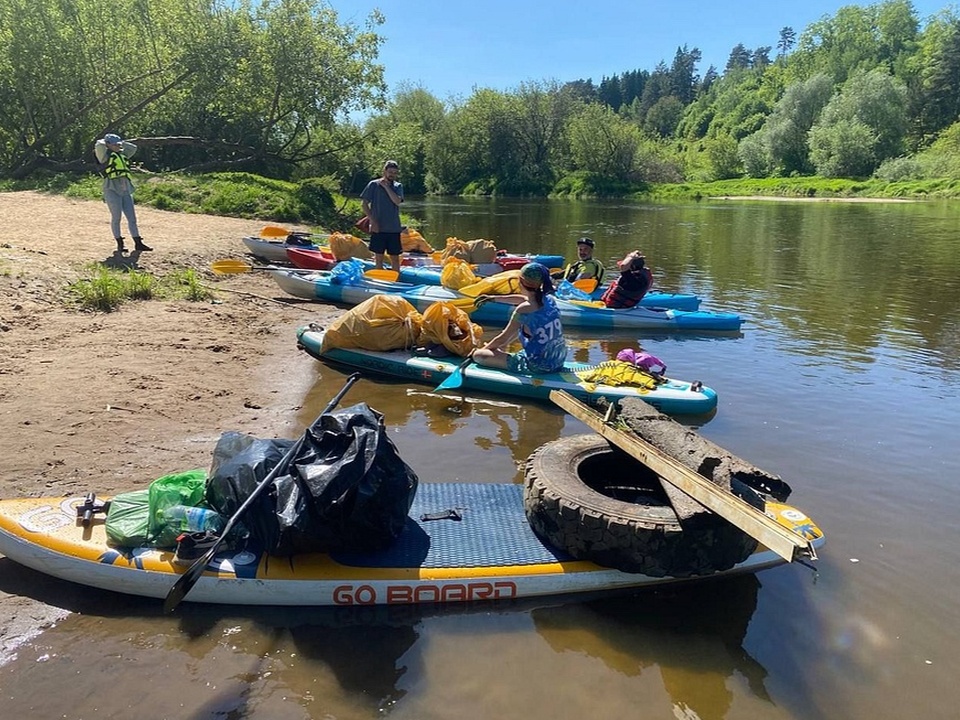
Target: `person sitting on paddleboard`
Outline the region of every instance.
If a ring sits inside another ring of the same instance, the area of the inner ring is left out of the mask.
[[[528,263],[520,270],[519,281],[521,294],[515,295],[496,296],[497,300],[518,303],[507,326],[495,337],[473,353],[473,360],[480,365],[506,369],[511,372],[527,374],[556,372],[562,368],[567,355],[567,347],[564,339],[559,311],[557,307],[549,271],[546,267],[538,263]],[[518,353],[510,353],[500,349],[512,341],[514,337],[518,337],[523,347]],[[478,305],[489,299],[482,295],[478,300]]]
[[[601,298],[607,308],[628,308],[636,306],[653,284],[652,274],[645,264],[645,256],[638,250],[634,250],[626,255],[624,259],[618,262],[620,276],[613,281]]]
[[[577,241],[578,261],[569,264],[562,272],[555,272],[554,276],[568,281],[572,283],[578,280],[596,279],[598,287],[602,282],[605,271],[603,264],[592,256],[595,245],[595,241],[588,237],[582,237]]]

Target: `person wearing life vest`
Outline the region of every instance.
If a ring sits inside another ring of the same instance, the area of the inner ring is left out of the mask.
[[[554,277],[559,277],[572,283],[578,280],[596,278],[598,287],[602,283],[603,277],[605,271],[604,267],[600,261],[592,257],[595,243],[590,237],[582,237],[577,242],[578,260],[570,264],[560,273],[555,273]]]
[[[121,233],[121,216],[125,216],[131,236],[135,244],[134,251],[151,251],[152,248],[143,243],[138,227],[133,197],[134,188],[130,168],[130,158],[137,152],[137,146],[121,139],[119,135],[110,132],[96,142],[94,150],[104,177],[102,188],[104,200],[110,210],[111,218],[111,227],[117,246],[117,254],[125,253],[124,239]]]
[[[614,280],[604,293],[601,299],[607,308],[629,308],[637,305],[652,285],[653,280],[652,274],[645,264],[645,257],[638,249],[627,254],[624,259],[618,262],[620,273],[619,277]]]

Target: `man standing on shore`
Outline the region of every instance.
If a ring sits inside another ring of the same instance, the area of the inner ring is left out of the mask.
[[[399,207],[403,200],[403,189],[401,183],[397,182],[400,167],[396,161],[389,160],[384,164],[382,177],[370,181],[361,193],[363,213],[370,218],[370,228],[371,234],[370,249],[375,255],[376,269],[383,269],[384,253],[390,254],[391,268],[399,273],[402,248],[400,235],[402,230]]]

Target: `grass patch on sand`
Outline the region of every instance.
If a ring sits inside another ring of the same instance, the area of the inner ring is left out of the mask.
[[[68,295],[82,310],[96,312],[114,312],[125,302],[158,299],[182,299],[195,302],[207,301],[213,298],[213,293],[201,284],[199,278],[193,269],[178,270],[159,279],[147,272],[136,270],[122,271],[96,265],[90,267],[90,275],[70,284],[67,289]]]

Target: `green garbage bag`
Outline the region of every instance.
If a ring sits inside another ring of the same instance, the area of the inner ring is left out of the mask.
[[[173,548],[176,544],[176,539],[182,530],[180,520],[168,520],[165,516],[165,510],[176,505],[191,507],[204,507],[204,493],[207,473],[202,468],[190,471],[163,476],[153,481],[149,488],[149,532],[152,546]]]
[[[105,529],[109,542],[114,545],[124,547],[136,547],[150,544],[149,517],[149,488],[125,493],[118,494],[111,499],[105,521]]]

